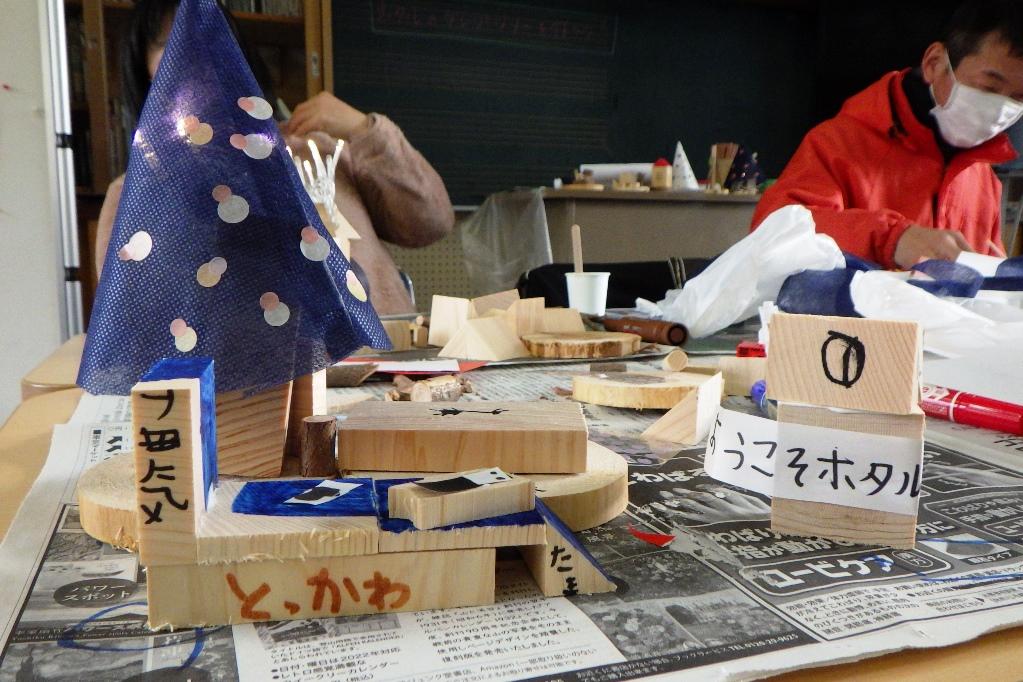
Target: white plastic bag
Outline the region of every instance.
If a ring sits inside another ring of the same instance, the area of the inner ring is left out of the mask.
[[[533,191],[521,190],[497,193],[489,196],[476,212],[466,219],[461,228],[461,239],[466,268],[474,296],[515,288],[520,275],[532,269],[552,262],[551,248],[542,194],[540,188]]]
[[[722,254],[702,273],[688,282],[682,290],[670,290],[658,305],[663,318],[684,324],[695,339],[711,335],[738,321],[754,316],[763,302],[775,299],[787,276],[806,270],[829,270],[846,267],[841,250],[830,236],[815,233],[815,225],[810,211],[802,206],[794,205],[781,208],[769,215],[756,230]]]

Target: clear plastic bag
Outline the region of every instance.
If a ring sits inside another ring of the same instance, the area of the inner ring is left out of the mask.
[[[467,272],[474,296],[515,288],[521,274],[532,269],[552,262],[551,248],[541,189],[501,192],[489,196],[480,208],[462,224],[461,238]]]

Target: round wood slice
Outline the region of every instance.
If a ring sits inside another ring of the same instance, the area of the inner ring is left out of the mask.
[[[592,442],[587,443],[587,471],[574,474],[545,474],[523,475],[535,481],[537,494],[562,520],[572,531],[580,531],[606,523],[624,511],[628,502],[628,467],[624,458],[609,449]],[[82,474],[78,487],[79,512],[83,530],[96,539],[134,552],[137,546],[136,513],[136,498],[134,484],[134,456],[123,453],[98,464]],[[348,477],[405,478],[421,475],[413,472],[360,472],[345,472]]]
[[[81,526],[91,537],[114,546],[136,552],[137,546],[135,472],[134,455],[129,453],[114,456],[85,471],[80,478],[77,489]]]
[[[522,341],[533,357],[573,359],[618,357],[634,354],[640,350],[641,337],[635,334],[622,332],[604,332],[591,331],[587,332],[541,333],[522,335]]]
[[[573,377],[573,399],[588,403],[607,406],[640,409],[670,409],[679,403],[690,391],[694,390],[705,380],[707,376],[670,372],[649,371],[621,373],[578,375]]]

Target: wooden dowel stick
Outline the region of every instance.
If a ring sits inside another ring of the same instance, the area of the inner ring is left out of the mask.
[[[574,273],[583,273],[583,263],[581,239],[581,227],[577,224],[571,225],[571,235],[574,271]]]
[[[316,415],[307,417],[302,420],[303,437],[300,458],[301,475],[305,477],[318,477],[333,478],[338,474],[336,452],[336,418],[331,415]]]

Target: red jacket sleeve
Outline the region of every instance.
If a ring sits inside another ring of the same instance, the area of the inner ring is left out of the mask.
[[[843,145],[818,127],[807,135],[777,182],[768,189],[758,204],[753,219],[751,229],[756,229],[769,214],[785,205],[798,204],[807,207],[813,215],[817,232],[831,236],[842,250],[890,268],[897,267],[894,262],[895,247],[911,221],[893,209],[871,210],[849,208],[849,180],[836,162],[836,152]]]

